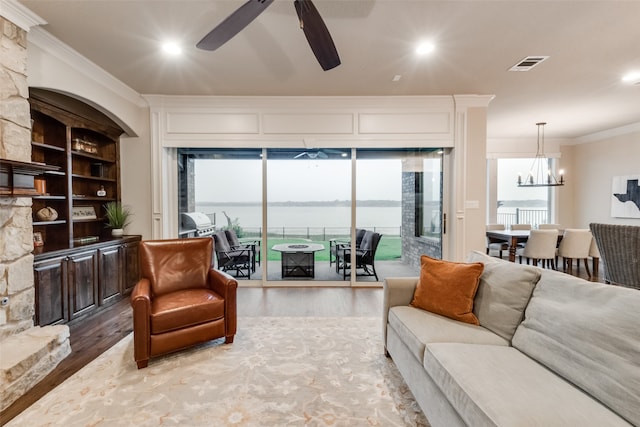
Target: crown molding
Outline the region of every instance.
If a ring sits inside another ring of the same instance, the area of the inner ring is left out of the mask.
[[[0,0],[0,5],[1,15],[6,19],[28,32],[30,31],[31,27],[47,24],[46,21],[21,4],[14,0]]]
[[[28,42],[38,47],[49,54],[59,59],[82,74],[95,81],[102,86],[107,88],[112,92],[135,105],[142,107],[148,107],[147,103],[141,95],[118,79],[91,61],[69,46],[58,39],[42,28],[36,26],[28,35]]]
[[[575,139],[573,145],[585,143],[595,142],[619,136],[633,133],[640,132],[640,122],[630,124],[610,129],[582,136]]]

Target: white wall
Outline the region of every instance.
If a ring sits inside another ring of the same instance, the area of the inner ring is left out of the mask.
[[[594,222],[636,225],[640,225],[640,219],[624,218],[613,218],[610,212],[612,193],[612,180],[614,176],[631,175],[640,175],[640,130],[625,134],[608,136],[604,133],[597,141],[580,143],[568,148],[572,155],[572,166],[575,170],[575,177],[570,178],[575,184],[572,189],[574,208],[574,216],[573,225],[577,227],[588,227],[589,223]]]

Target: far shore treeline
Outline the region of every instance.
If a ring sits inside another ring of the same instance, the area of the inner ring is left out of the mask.
[[[296,201],[274,202],[269,202],[269,206],[297,206],[322,207],[326,206],[333,207],[340,206],[351,207],[351,201],[347,200],[334,200],[332,201]],[[389,200],[365,200],[361,201],[356,201],[356,205],[363,207],[397,207],[401,206],[401,201]],[[205,201],[196,203],[202,206],[215,206],[219,207],[230,206],[261,206],[262,202],[203,202]]]

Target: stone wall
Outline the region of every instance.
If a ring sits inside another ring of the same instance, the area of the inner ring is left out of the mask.
[[[415,170],[406,170],[402,172],[402,226],[402,261],[419,269],[420,267],[420,255],[426,255],[438,259],[442,257],[442,244],[440,240],[432,239],[421,236],[416,236],[416,175]]]
[[[34,327],[35,295],[33,268],[33,244],[31,198],[21,198],[0,197],[0,410],[3,410],[36,384],[70,353],[68,326]],[[1,33],[0,38],[0,158],[25,162],[31,162],[31,132],[26,65],[27,61],[27,50],[26,31],[0,16]]]

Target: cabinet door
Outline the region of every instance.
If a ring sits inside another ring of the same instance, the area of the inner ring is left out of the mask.
[[[34,263],[35,297],[36,299],[36,324],[42,326],[51,324],[64,323],[68,320],[66,269],[66,259],[63,257]]]
[[[109,303],[110,301],[120,299],[121,293],[121,260],[119,246],[113,246],[115,247],[103,248],[98,251],[99,261],[98,273],[100,305]]]
[[[69,256],[68,261],[68,280],[70,311],[70,321],[97,308],[98,304],[98,280],[97,251],[93,250]]]
[[[139,251],[138,242],[133,242],[122,245],[123,259],[123,294],[130,293],[140,279],[139,256]]]

